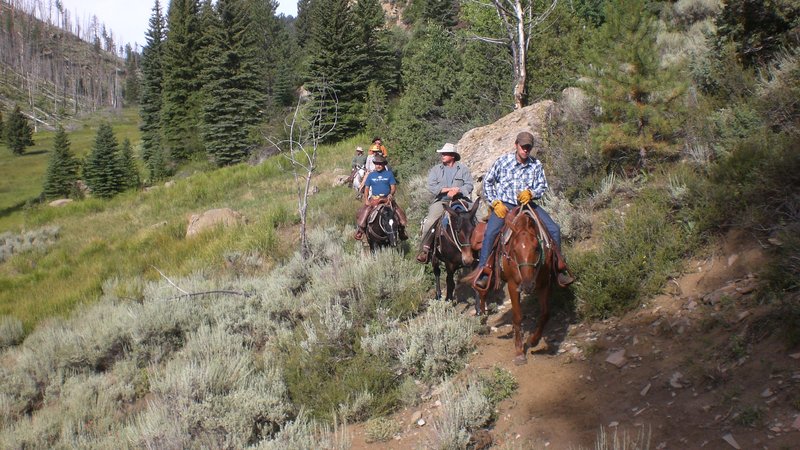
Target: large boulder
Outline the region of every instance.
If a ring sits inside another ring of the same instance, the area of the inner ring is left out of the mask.
[[[470,130],[464,134],[457,144],[458,150],[462,157],[462,162],[468,166],[476,180],[482,179],[485,174],[497,158],[503,154],[513,151],[515,136],[522,131],[530,131],[537,139],[541,139],[553,112],[554,102],[550,100],[545,100],[512,112],[492,124]]]
[[[206,211],[200,214],[194,214],[189,218],[189,222],[186,233],[186,237],[188,238],[208,229],[218,226],[228,227],[246,223],[246,218],[240,213],[227,208],[219,208]]]

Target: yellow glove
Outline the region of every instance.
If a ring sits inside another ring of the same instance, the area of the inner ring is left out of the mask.
[[[517,196],[518,203],[521,205],[525,205],[529,203],[533,198],[533,193],[529,190],[522,190]]]
[[[507,207],[503,202],[499,200],[495,200],[492,204],[492,207],[494,212],[496,216],[502,219],[506,216],[508,212],[508,208]]]

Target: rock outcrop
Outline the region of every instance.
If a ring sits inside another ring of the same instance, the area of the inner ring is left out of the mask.
[[[462,162],[468,166],[476,180],[481,179],[499,156],[513,150],[515,136],[522,131],[530,131],[537,139],[541,139],[546,126],[552,115],[555,103],[549,99],[512,112],[492,124],[470,130],[464,134],[456,145],[462,157]]]
[[[246,219],[241,213],[234,211],[229,208],[222,208],[209,210],[201,214],[194,214],[189,218],[189,222],[186,233],[186,237],[188,238],[210,228],[217,226],[221,226],[228,227],[246,223]]]

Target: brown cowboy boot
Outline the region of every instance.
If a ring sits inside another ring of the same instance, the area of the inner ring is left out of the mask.
[[[421,244],[421,249],[419,253],[416,257],[416,260],[421,263],[425,264],[429,262],[429,257],[431,248],[434,238],[434,226],[427,231],[423,237]]]
[[[556,263],[557,283],[560,287],[565,288],[576,280],[574,278],[570,273],[567,265],[562,254],[561,254],[559,246],[554,246]]]
[[[356,220],[357,230],[354,235],[354,239],[361,240],[365,232],[366,228],[366,223],[370,212],[372,208],[372,205],[364,205],[358,210]]]

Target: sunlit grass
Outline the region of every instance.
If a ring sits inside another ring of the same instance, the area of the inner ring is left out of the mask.
[[[241,165],[205,172],[195,172],[175,181],[171,188],[160,184],[149,191],[129,191],[109,200],[85,199],[59,208],[37,205],[15,208],[38,196],[48,154],[36,154],[21,158],[42,158],[35,164],[25,164],[30,171],[24,184],[0,193],[0,230],[17,233],[50,225],[60,226],[60,238],[45,251],[33,251],[13,256],[0,266],[0,314],[19,318],[28,332],[42,320],[52,316],[67,316],[77,305],[95,302],[101,293],[103,282],[110,278],[154,280],[162,276],[177,277],[196,272],[218,275],[233,274],[226,257],[233,255],[255,255],[262,264],[249,270],[268,270],[290,255],[297,245],[297,193],[288,160],[279,155],[257,166]],[[351,196],[341,195],[345,187],[332,187],[335,172],[346,173],[355,144],[367,140],[362,137],[331,146],[319,147],[318,174],[313,181],[320,191],[310,199],[309,228],[325,225],[342,226],[351,222],[358,204]],[[189,239],[185,235],[189,217],[213,208],[230,208],[243,214],[248,223],[236,227],[212,230]],[[73,152],[82,156],[90,148],[99,119],[94,119],[70,134]],[[127,110],[113,125],[118,141],[128,134],[135,141],[135,118]],[[18,171],[21,159],[12,159],[10,153],[0,158],[2,174]],[[38,148],[45,148],[49,139],[42,133],[35,137]]]
[[[24,208],[26,204],[32,202],[40,195],[48,162],[53,145],[54,131],[40,130],[33,135],[35,144],[27,148],[23,156],[14,156],[4,142],[0,142],[0,203],[0,230],[7,229],[6,226],[20,226],[19,216],[10,214]],[[111,123],[116,137],[120,145],[125,138],[130,139],[134,149],[138,151],[139,136],[138,123],[138,110],[134,108],[127,108],[120,111],[106,111],[93,116],[78,124],[64,124],[71,144],[69,149],[77,158],[82,158],[89,153],[94,142],[98,126],[106,120]]]

